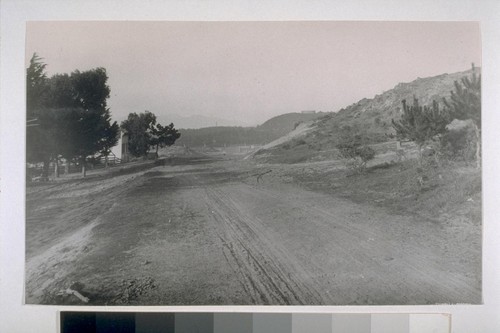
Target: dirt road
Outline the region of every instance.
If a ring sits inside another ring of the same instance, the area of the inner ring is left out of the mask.
[[[90,299],[90,304],[194,305],[265,304],[282,305],[295,304],[318,305],[480,303],[481,267],[480,230],[454,225],[443,225],[412,216],[395,215],[379,207],[354,203],[341,198],[309,190],[274,176],[272,170],[259,178],[267,169],[246,162],[196,157],[191,157],[147,170],[108,178],[70,182],[28,189],[27,202],[26,303],[82,304],[80,299],[63,291],[70,287]]]

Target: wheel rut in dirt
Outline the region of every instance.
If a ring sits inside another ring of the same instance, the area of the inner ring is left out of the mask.
[[[286,254],[286,250],[267,237],[268,233],[262,228],[262,221],[257,220],[252,216],[244,214],[237,206],[227,193],[215,187],[205,189],[207,200],[207,209],[211,211],[219,238],[223,246],[224,256],[229,264],[236,273],[242,286],[255,304],[282,304],[286,305],[307,304],[317,304],[322,303],[323,299],[317,291],[301,281],[300,277],[305,275],[305,269],[295,260]]]
[[[267,305],[338,305],[467,303],[472,300],[479,302],[481,283],[477,275],[467,273],[479,271],[480,260],[463,261],[457,253],[465,252],[463,244],[456,240],[445,226],[406,215],[395,215],[371,205],[363,205],[285,182],[270,173],[266,174],[266,182],[255,182],[255,175],[263,171],[262,166],[234,165],[227,161],[204,162],[158,166],[140,174],[108,179],[98,186],[84,182],[51,187],[44,197],[41,191],[31,198],[29,228],[31,253],[41,252],[27,259],[27,300],[36,303],[60,302],[51,297],[69,282],[78,280],[95,304],[184,305],[244,304]],[[156,288],[144,294],[140,281]],[[66,221],[79,224],[80,228],[74,229]],[[62,218],[55,216],[62,211]]]

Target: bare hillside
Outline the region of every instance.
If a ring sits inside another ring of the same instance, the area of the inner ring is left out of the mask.
[[[328,113],[314,122],[307,133],[299,139],[292,137],[266,151],[262,150],[255,156],[274,161],[273,156],[287,156],[286,162],[300,162],[318,158],[319,155],[328,156],[325,152],[331,151],[335,146],[340,130],[361,131],[371,143],[380,143],[388,140],[388,134],[394,133],[391,124],[391,119],[399,119],[401,112],[401,103],[402,99],[412,100],[415,95],[421,105],[430,105],[434,99],[442,105],[443,98],[449,97],[450,93],[454,88],[454,82],[472,74],[472,70],[467,71],[424,78],[420,78],[408,83],[399,83],[392,89],[370,99],[365,98],[334,113]],[[294,154],[297,158],[290,158]],[[481,71],[477,67],[476,71]]]
[[[277,116],[272,118],[268,120],[258,127],[258,129],[269,131],[279,136],[285,135],[289,133],[298,126],[303,123],[323,117],[331,113],[323,112],[313,112],[309,113],[288,113]]]

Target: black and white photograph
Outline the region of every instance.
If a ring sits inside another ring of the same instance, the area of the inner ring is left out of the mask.
[[[480,23],[470,21],[48,21],[26,22],[25,70],[26,80],[26,151],[26,155],[24,300],[25,304],[134,306],[157,305],[401,305],[482,304],[482,173],[481,90],[482,60]]]

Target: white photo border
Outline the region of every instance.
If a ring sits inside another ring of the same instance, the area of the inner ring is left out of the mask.
[[[291,312],[418,313],[451,313],[453,332],[494,332],[500,330],[500,241],[500,224],[496,213],[500,191],[499,177],[495,174],[500,164],[500,141],[497,136],[500,123],[497,98],[500,91],[500,2],[493,0],[429,0],[409,1],[383,0],[329,1],[325,0],[307,1],[292,0],[286,1],[253,1],[237,0],[227,1],[193,0],[189,1],[89,0],[62,1],[58,0],[39,1],[35,0],[3,0],[1,4],[0,75],[0,146],[1,150],[0,163],[1,172],[0,185],[0,331],[13,332],[56,332],[58,311],[65,310],[112,311],[164,311],[168,312],[185,311]],[[235,21],[328,20],[425,21],[479,21],[481,26],[483,57],[482,61],[483,103],[483,305],[385,306],[198,306],[124,307],[77,307],[24,305],[24,257],[25,179],[24,175],[25,143],[24,133],[25,127],[25,37],[27,21],[46,21],[51,20],[86,20]]]

